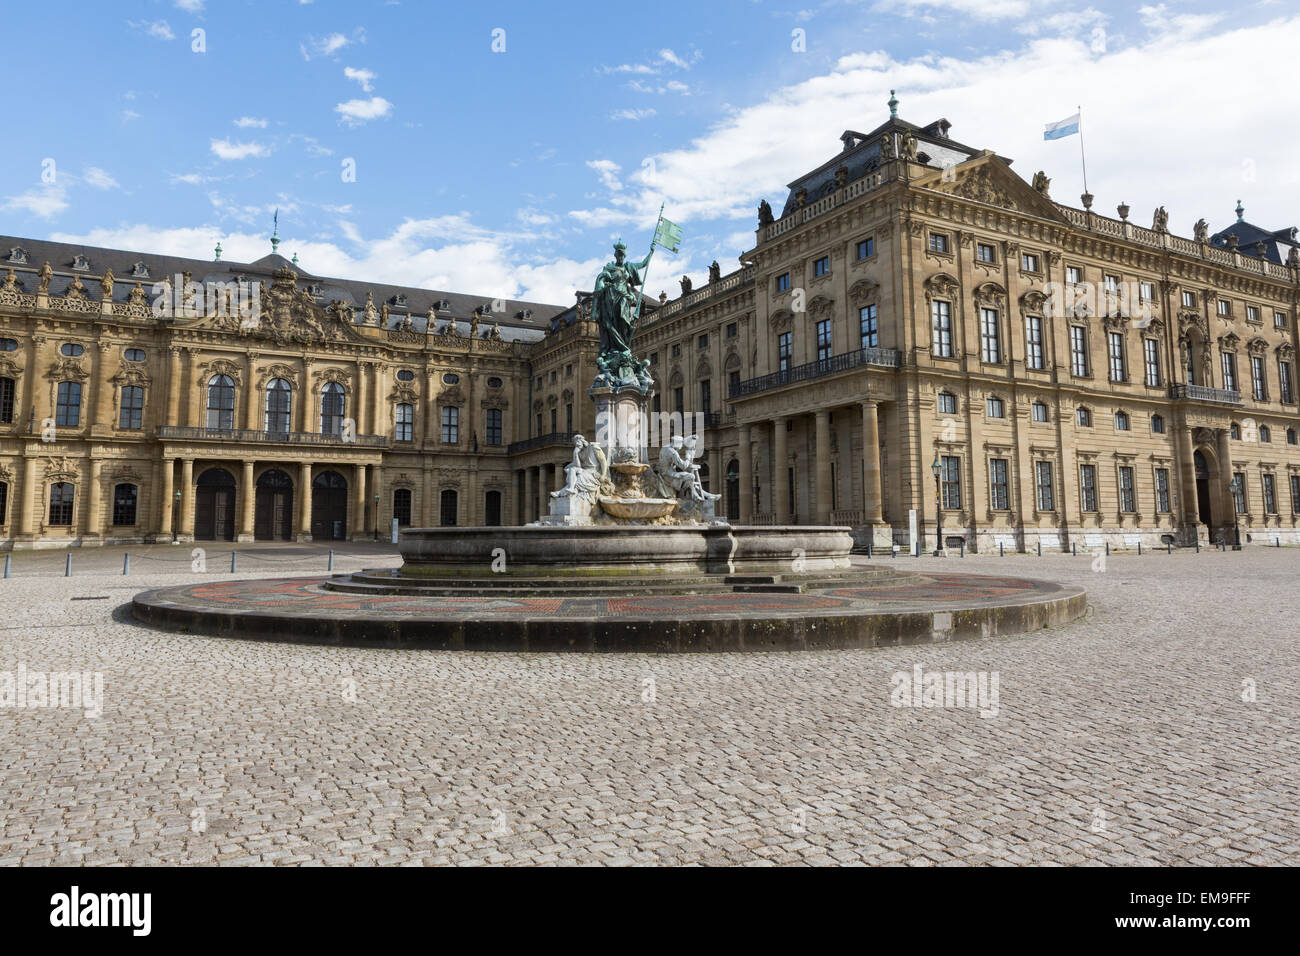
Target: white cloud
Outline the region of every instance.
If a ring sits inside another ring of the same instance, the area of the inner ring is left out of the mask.
[[[899,89],[901,117],[923,125],[943,115],[954,123],[953,139],[1015,158],[1015,170],[1027,180],[1040,167],[1054,179],[1053,197],[1075,205],[1082,190],[1077,140],[1043,142],[1042,125],[1071,113],[1082,103],[1091,187],[1100,210],[1127,199],[1137,210],[1167,205],[1177,233],[1186,234],[1200,215],[1223,223],[1239,195],[1265,219],[1293,215],[1300,167],[1293,150],[1294,129],[1300,126],[1300,104],[1293,97],[1244,97],[1238,84],[1205,84],[1204,63],[1232,62],[1244,48],[1251,50],[1253,88],[1280,90],[1291,87],[1291,53],[1300,42],[1300,16],[1250,28],[1195,35],[1164,34],[1098,55],[1085,35],[1034,39],[1018,48],[968,60],[927,55],[899,62],[880,50],[843,57],[828,73],[775,91],[757,103],[733,112],[692,143],[656,155],[598,206],[570,213],[585,226],[651,227],[661,201],[674,221],[751,220],[760,197],[782,206],[786,196],[785,183],[831,159],[840,147],[837,135],[847,127],[866,131],[885,121],[890,88]],[[1037,91],[1028,110],[1027,90]],[[1173,146],[1195,141],[1196,149]]]
[[[357,69],[350,67],[345,67],[344,72],[345,77],[360,84],[364,92],[373,92],[373,82],[376,78],[376,74],[368,69]]]
[[[612,191],[622,190],[623,186],[617,175],[622,167],[612,161],[603,159],[587,161],[586,165],[597,172],[602,184],[608,189]]]
[[[369,99],[352,99],[336,105],[335,112],[339,113],[343,122],[351,126],[359,125],[374,119],[388,116],[393,108],[393,104],[382,97],[375,96]]]
[[[49,219],[64,211],[68,206],[66,189],[61,182],[34,187],[19,195],[6,197],[0,204],[0,209],[17,212],[25,212],[40,218]]]
[[[247,116],[243,116],[234,121],[234,125],[239,128],[266,128],[269,122],[263,118],[256,118]]]
[[[321,37],[309,36],[300,46],[300,52],[305,60],[309,60],[314,56],[333,56],[341,50],[353,44],[365,42],[365,33],[364,28],[357,28],[351,36],[337,32]]]
[[[897,13],[907,16],[921,16],[927,19],[932,19],[931,11],[942,11],[960,14],[983,20],[997,20],[1028,17],[1032,10],[1053,5],[1053,0],[879,0],[872,9],[876,12]]]
[[[83,169],[83,178],[86,183],[94,188],[104,190],[119,187],[118,183],[112,176],[102,169],[94,166]]]
[[[211,152],[221,159],[226,160],[237,160],[251,157],[258,158],[269,155],[270,149],[264,145],[256,142],[242,143],[233,143],[228,139],[212,139],[210,143]]]
[[[200,14],[204,11],[205,0],[174,0],[174,3],[177,8],[192,14]]]
[[[653,108],[640,108],[636,109],[626,108],[614,111],[611,115],[611,119],[616,120],[632,120],[634,121],[655,116],[657,111]]]
[[[143,30],[147,35],[164,40],[174,40],[175,35],[166,20],[157,20],[155,21],[128,21],[128,25],[133,28]]]

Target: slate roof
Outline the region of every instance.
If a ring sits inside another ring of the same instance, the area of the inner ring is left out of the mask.
[[[1228,237],[1235,234],[1238,239],[1238,251],[1244,255],[1259,257],[1256,248],[1258,242],[1263,241],[1265,245],[1263,258],[1278,264],[1285,264],[1292,248],[1300,248],[1297,238],[1300,232],[1295,226],[1274,231],[1270,231],[1243,220],[1238,220],[1228,227],[1210,236],[1210,244],[1222,248],[1228,248]]]
[[[503,339],[533,342],[541,339],[552,318],[565,311],[566,306],[517,300],[505,300],[503,311],[492,312],[493,296],[439,291],[315,275],[276,253],[246,264],[229,260],[204,260],[0,235],[0,272],[12,266],[26,292],[36,292],[37,272],[47,260],[54,271],[50,294],[61,296],[76,275],[94,298],[100,295],[98,279],[111,267],[115,280],[113,301],[124,302],[137,281],[148,295],[153,284],[189,271],[192,282],[265,281],[269,287],[274,271],[287,266],[298,274],[298,287],[310,290],[323,306],[337,299],[360,311],[371,292],[376,309],[389,305],[389,328],[396,328],[405,314],[410,314],[414,331],[425,332],[429,306],[438,304],[438,320],[456,319],[458,328],[466,334],[475,309],[483,307],[480,332],[499,322]],[[137,263],[143,265],[148,275],[134,275]],[[26,262],[16,261],[14,250],[23,250]],[[73,268],[80,256],[85,269]]]
[[[777,218],[782,218],[798,208],[797,195],[800,189],[807,189],[807,203],[811,204],[836,189],[835,171],[841,164],[847,168],[848,183],[859,179],[880,166],[879,141],[885,132],[900,133],[911,132],[917,141],[918,154],[928,154],[928,165],[943,167],[947,160],[962,162],[982,151],[950,139],[947,134],[951,124],[942,118],[922,127],[896,117],[892,117],[868,133],[846,130],[840,136],[844,149],[821,166],[788,184],[789,192],[785,205]],[[1003,158],[1009,165],[1012,160]]]

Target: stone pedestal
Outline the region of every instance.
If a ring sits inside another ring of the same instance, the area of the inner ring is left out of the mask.
[[[617,390],[602,386],[589,389],[588,393],[596,405],[596,428],[593,443],[601,446],[611,464],[625,461],[646,462],[650,436],[650,425],[646,411],[648,400],[654,393],[650,391],[644,393],[634,386],[625,386]]]

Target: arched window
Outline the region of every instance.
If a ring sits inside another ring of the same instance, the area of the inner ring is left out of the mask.
[[[1151,418],[1151,429],[1153,433],[1160,434],[1165,434],[1165,422],[1163,416],[1154,413]]]
[[[213,429],[232,429],[234,425],[234,413],[235,389],[233,380],[227,375],[213,375],[208,382],[207,427]]]
[[[124,483],[115,485],[113,499],[113,525],[136,525],[138,494],[137,485]]]
[[[60,382],[57,389],[56,426],[75,427],[79,425],[82,385],[77,382]]]
[[[407,526],[411,525],[412,501],[412,491],[407,488],[396,488],[393,493],[393,516],[398,522],[399,526]]]
[[[458,495],[456,491],[451,489],[442,491],[440,498],[440,525],[445,526],[457,526],[458,510]]]
[[[342,384],[331,382],[324,385],[321,391],[321,418],[320,433],[327,435],[341,435],[343,420],[345,413],[345,392]]]
[[[14,419],[15,389],[15,380],[4,376],[0,381],[0,423],[12,423]]]
[[[125,429],[141,429],[143,417],[144,389],[140,386],[124,386],[121,391],[120,406],[119,427]]]
[[[1130,427],[1130,422],[1129,415],[1125,412],[1119,411],[1115,413],[1115,430],[1121,430],[1128,431]]]
[[[50,526],[71,526],[73,517],[74,489],[72,483],[58,482],[50,486],[49,522]]]
[[[285,379],[277,378],[269,382],[266,389],[265,431],[276,433],[286,433],[290,431],[291,411],[291,391],[289,383]]]
[[[395,409],[395,440],[408,442],[413,440],[413,406],[408,403],[398,403]]]

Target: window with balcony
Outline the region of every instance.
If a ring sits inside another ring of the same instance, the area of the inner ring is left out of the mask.
[[[778,365],[778,371],[785,372],[791,367],[792,347],[792,332],[783,332],[778,334],[777,341]]]
[[[831,322],[828,318],[817,322],[816,328],[817,358],[818,362],[827,362],[832,356],[832,341]]]
[[[320,434],[337,436],[342,434],[345,411],[345,390],[341,383],[329,382],[324,385],[321,390],[321,403]]]
[[[291,387],[287,380],[277,378],[269,382],[266,389],[265,431],[275,433],[288,433],[291,428]]]
[[[1290,361],[1284,360],[1279,361],[1280,397],[1282,402],[1290,404],[1296,402],[1294,384],[1294,368]]]
[[[877,314],[877,307],[874,303],[863,307],[859,309],[860,323],[860,348],[876,348],[879,344]]]
[[[1221,361],[1223,377],[1223,386],[1225,390],[1236,391],[1237,387],[1236,358],[1235,353],[1227,352],[1221,353]]]
[[[1252,382],[1252,396],[1255,401],[1263,402],[1267,400],[1267,393],[1264,358],[1254,354],[1250,359]]]
[[[212,429],[232,429],[234,424],[234,413],[235,391],[233,379],[225,375],[215,375],[209,379],[207,394],[207,428]]]
[[[699,383],[701,403],[700,411],[707,416],[712,413],[711,392],[711,380],[705,379]]]

